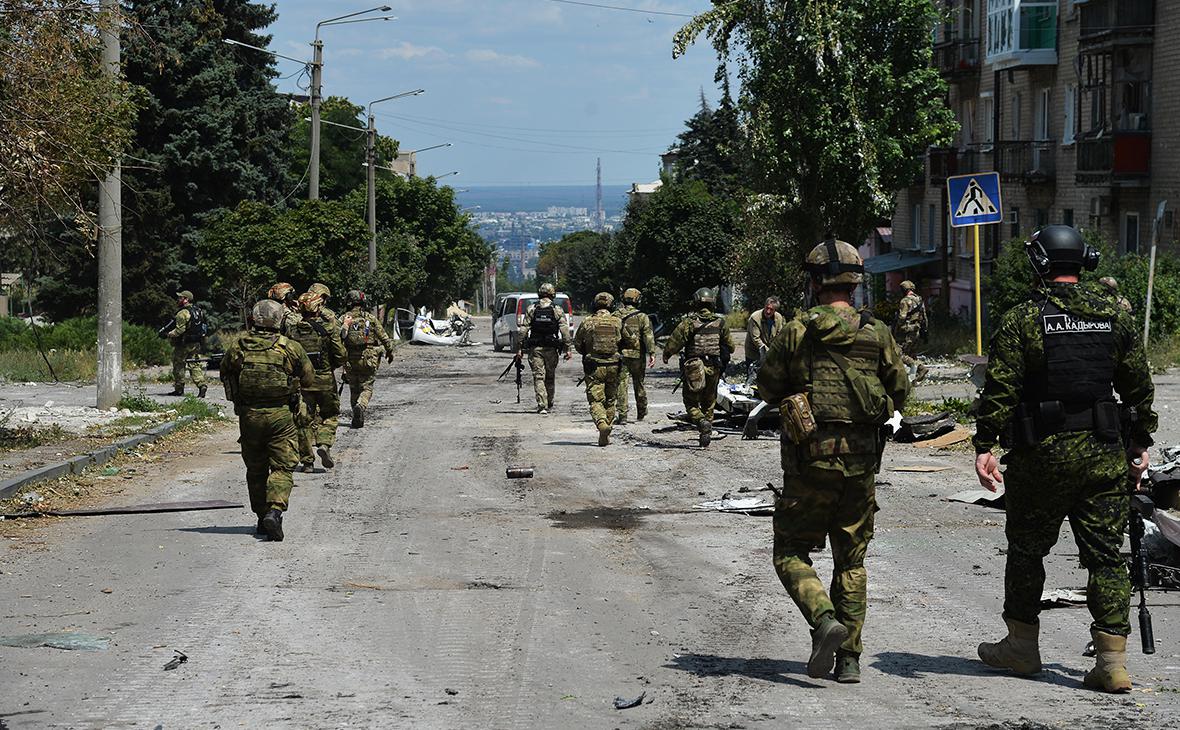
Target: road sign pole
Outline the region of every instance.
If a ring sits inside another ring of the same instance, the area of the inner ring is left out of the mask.
[[[976,342],[976,352],[977,356],[982,356],[982,323],[981,300],[981,271],[980,248],[980,225],[972,226],[974,243],[974,286]]]

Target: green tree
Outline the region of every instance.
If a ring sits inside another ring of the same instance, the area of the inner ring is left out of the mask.
[[[357,105],[345,98],[332,96],[325,99],[321,106],[321,119],[331,124],[323,124],[321,130],[320,195],[322,199],[339,199],[355,189],[365,186],[367,173],[363,165],[366,159],[366,133],[362,128],[366,127],[365,108]],[[296,120],[290,131],[288,146],[291,160],[290,172],[295,180],[304,179],[309,166],[310,152],[310,105],[302,104],[296,107],[295,116]],[[377,164],[384,167],[398,155],[398,143],[390,137],[378,135],[376,146]],[[377,177],[389,177],[393,174],[378,168]],[[357,132],[335,125],[357,127]]]
[[[387,310],[410,303],[421,290],[427,279],[425,267],[426,258],[413,237],[405,231],[386,228],[379,232],[377,243],[377,268],[375,272],[367,272],[361,279],[361,287],[371,301],[384,305]]]
[[[699,180],[705,183],[713,194],[744,194],[743,188],[748,161],[746,154],[746,139],[726,81],[723,86],[723,95],[717,109],[711,109],[702,89],[699,111],[686,122],[686,130],[679,135],[674,148],[678,154],[676,165],[677,177],[687,180]]]
[[[622,270],[617,248],[611,236],[587,230],[568,234],[557,241],[542,243],[538,265],[538,273],[546,279],[554,282],[558,289],[567,293],[578,306],[588,308],[597,292],[607,291],[618,295]]]

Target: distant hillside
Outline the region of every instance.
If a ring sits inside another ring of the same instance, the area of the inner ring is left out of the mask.
[[[459,193],[456,197],[463,207],[480,206],[482,212],[542,212],[551,207],[585,207],[592,213],[595,206],[595,185],[580,186],[537,186],[471,187],[468,192]],[[626,208],[628,185],[603,185],[604,208],[608,217],[621,214]]]

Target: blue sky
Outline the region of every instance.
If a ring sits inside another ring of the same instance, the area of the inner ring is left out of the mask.
[[[700,87],[714,101],[715,57],[707,42],[694,47],[684,59],[671,59],[671,36],[688,18],[616,11],[536,0],[276,0],[280,19],[271,27],[273,51],[300,58],[310,57],[310,44],[317,21],[386,3],[398,20],[326,27],[320,33],[325,46],[324,95],[346,96],[358,104],[420,87],[428,93],[376,106],[378,130],[400,140],[404,149],[417,149],[449,141],[455,146],[419,155],[419,175],[440,174],[459,169],[461,176],[447,180],[454,185],[593,184],[596,158],[601,156],[605,184],[625,184],[657,178],[659,158],[697,107]],[[709,7],[707,0],[600,0],[604,4],[686,14]],[[281,91],[297,93],[297,77],[277,81]],[[279,71],[286,77],[299,70],[293,63],[280,62]]]

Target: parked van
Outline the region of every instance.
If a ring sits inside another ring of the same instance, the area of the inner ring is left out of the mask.
[[[497,294],[498,305],[493,310],[493,349],[498,352],[505,350],[515,351],[519,346],[520,331],[528,308],[538,300],[538,295],[534,293],[516,292]],[[555,298],[555,305],[565,310],[572,329],[572,306],[568,295],[559,292]]]

